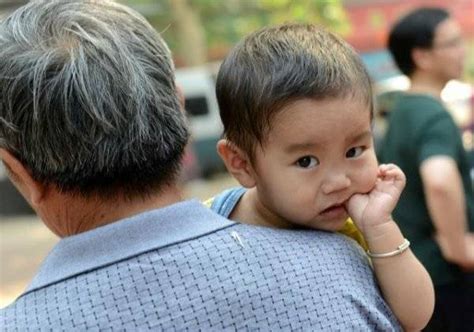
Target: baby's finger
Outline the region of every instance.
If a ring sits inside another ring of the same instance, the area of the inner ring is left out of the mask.
[[[391,163],[387,164],[381,164],[380,163],[379,168],[382,172],[386,172],[394,169],[398,169],[400,168],[396,165]]]
[[[379,170],[380,174],[384,180],[392,180],[395,182],[401,183],[405,183],[406,179],[405,175],[403,172],[397,165],[393,164],[384,164],[380,165]]]

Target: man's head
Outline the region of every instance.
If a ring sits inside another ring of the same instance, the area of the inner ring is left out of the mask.
[[[144,196],[159,190],[164,185],[173,183],[180,168],[181,159],[188,137],[186,122],[181,110],[174,80],[173,66],[169,50],[161,38],[142,16],[126,7],[110,1],[67,1],[46,0],[31,2],[15,12],[0,24],[0,147],[22,164],[34,180],[42,184],[55,186],[61,192],[90,196],[112,197],[118,192],[129,198]]]
[[[464,58],[464,50],[462,42],[462,35],[459,25],[452,19],[447,11],[441,8],[419,8],[409,13],[398,21],[391,30],[389,35],[388,46],[399,69],[406,75],[410,77],[419,71],[430,73],[434,78],[446,81],[457,78],[462,74]]]
[[[216,91],[226,138],[253,158],[254,149],[258,145],[264,145],[268,133],[271,128],[274,116],[290,103],[302,99],[322,100],[329,98],[344,98],[350,95],[357,99],[362,100],[372,108],[372,95],[369,76],[355,51],[345,42],[333,34],[317,26],[306,24],[286,24],[278,26],[264,28],[251,34],[240,42],[225,59],[218,72]]]

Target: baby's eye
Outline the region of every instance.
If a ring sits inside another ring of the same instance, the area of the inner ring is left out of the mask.
[[[319,165],[319,160],[315,157],[309,156],[305,156],[297,160],[296,164],[301,167],[304,168],[311,168],[316,166]]]
[[[354,158],[360,156],[364,150],[364,148],[362,147],[354,147],[350,149],[346,152],[346,157],[349,158]]]

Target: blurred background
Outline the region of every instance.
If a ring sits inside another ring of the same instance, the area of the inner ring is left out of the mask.
[[[187,112],[193,136],[185,156],[183,174],[184,192],[187,197],[205,199],[236,183],[225,172],[223,165],[215,151],[215,145],[222,132],[214,90],[215,78],[220,62],[232,46],[245,35],[263,26],[291,21],[319,23],[346,39],[359,53],[373,80],[377,109],[374,131],[377,145],[384,132],[384,119],[399,91],[408,88],[408,81],[396,68],[385,48],[389,28],[397,18],[415,7],[433,5],[447,8],[462,26],[466,40],[467,60],[464,77],[461,81],[450,82],[443,92],[443,97],[463,133],[463,140],[466,148],[470,153],[474,179],[474,145],[473,141],[474,121],[474,1],[470,0],[248,0],[120,0],[125,4],[141,12],[162,35],[172,50],[177,69],[176,78],[185,95]],[[24,290],[47,253],[58,240],[36,217],[6,177],[4,168],[0,164],[0,308],[9,304]],[[0,0],[0,20],[27,1],[17,0]]]

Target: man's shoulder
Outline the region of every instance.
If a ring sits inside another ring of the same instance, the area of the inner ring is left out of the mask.
[[[120,329],[138,329],[154,326],[157,330],[176,329],[251,329],[261,327],[278,330],[286,326],[307,329],[324,329],[329,321],[336,328],[363,330],[374,328],[382,330],[396,326],[396,322],[379,294],[371,271],[358,245],[341,234],[312,231],[278,230],[256,226],[236,224],[212,233],[142,254],[102,268],[79,275],[28,293],[1,313],[7,331],[11,328],[51,326],[66,329],[99,329],[109,327]],[[362,316],[359,310],[361,305],[365,309]]]
[[[430,96],[424,95],[413,95],[407,94],[401,98],[390,114],[389,119],[389,125],[388,136],[399,137],[400,139],[394,140],[400,144],[410,145],[421,140],[426,140],[426,137],[438,137],[440,132],[444,135],[448,135],[447,128],[450,135],[458,135],[457,127],[452,117],[440,100]],[[385,140],[385,144],[390,144],[391,140]]]
[[[403,93],[397,100],[392,111],[395,116],[394,118],[402,121],[406,121],[406,118],[410,118],[415,119],[418,121],[429,118],[438,114],[447,114],[445,106],[443,105],[441,101],[433,97],[427,95]]]
[[[443,108],[443,104],[440,99],[437,98],[428,94],[414,93],[405,92],[400,94],[395,104],[395,106],[406,105],[427,105],[434,106],[438,108]]]
[[[216,250],[220,252],[218,260],[224,260],[235,266],[239,266],[243,260],[244,264],[241,268],[243,278],[247,278],[244,274],[260,270],[271,273],[266,275],[269,281],[280,279],[277,271],[285,271],[299,275],[307,281],[314,279],[312,283],[298,285],[302,287],[317,287],[329,286],[327,277],[331,279],[329,284],[339,290],[346,287],[353,288],[348,292],[356,292],[362,288],[377,287],[368,259],[363,248],[354,241],[346,236],[338,233],[310,230],[294,230],[276,229],[244,224],[236,224],[213,234],[208,238],[202,238],[201,241],[210,243],[230,241],[230,249],[226,244]],[[357,279],[364,279],[364,283],[354,284]],[[281,277],[283,283],[288,283],[285,277]]]

